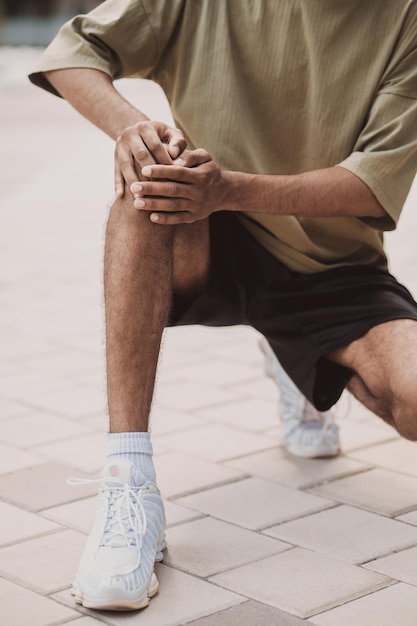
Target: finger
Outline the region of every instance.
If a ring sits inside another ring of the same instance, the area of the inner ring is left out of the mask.
[[[161,212],[172,213],[185,211],[189,210],[191,204],[195,205],[195,201],[192,204],[191,200],[184,198],[175,198],[149,197],[145,198],[141,197],[142,198],[135,198],[134,203],[135,208],[141,211],[145,211],[150,213],[154,212],[158,213]]]
[[[141,136],[144,143],[148,151],[152,157],[154,162],[163,164],[168,165],[172,165],[172,160],[168,152],[167,146],[163,144],[160,137],[158,133],[154,127],[146,127],[143,131]]]
[[[145,166],[141,171],[144,177],[151,179],[168,180],[186,183],[194,183],[196,174],[194,169],[173,165],[169,166],[156,164],[151,166]]]
[[[114,181],[116,198],[122,198],[124,194],[124,188],[125,186],[123,177],[120,169],[117,164],[116,162],[115,164],[114,177]]]
[[[144,142],[141,136],[137,136],[131,139],[131,140],[129,149],[133,155],[135,161],[138,165],[138,169],[139,171],[144,167],[148,165],[153,165],[157,162],[150,152],[147,146]]]
[[[191,168],[196,166],[201,165],[212,160],[211,156],[206,150],[202,149],[199,149],[191,151],[185,151],[181,156],[182,163],[173,162],[177,165],[182,165],[185,167]]]
[[[187,211],[180,211],[182,212],[170,213],[158,212],[154,212],[150,214],[150,221],[156,224],[165,225],[173,225],[189,223],[196,221],[191,214]]]
[[[133,158],[131,155],[130,159],[126,158],[120,161],[117,165],[120,169],[121,174],[123,179],[126,183],[126,185],[129,189],[133,183],[138,182],[138,176],[134,164]]]
[[[178,158],[184,151],[186,149],[187,143],[182,133],[179,129],[173,128],[168,128],[166,135],[166,139],[168,142],[168,152],[172,159]]]
[[[194,196],[194,191],[192,186],[174,181],[170,182],[158,181],[141,181],[143,182],[131,184],[130,190],[135,197],[136,198],[144,198],[152,196],[156,196],[164,198],[183,198],[192,199]]]

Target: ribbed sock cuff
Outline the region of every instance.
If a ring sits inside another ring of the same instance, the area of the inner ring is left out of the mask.
[[[107,456],[130,454],[142,454],[153,455],[153,449],[149,432],[124,432],[120,433],[109,433],[107,441]]]
[[[137,486],[147,481],[156,483],[156,475],[153,460],[153,448],[150,439],[150,434],[147,432],[125,432],[123,433],[111,433],[108,435],[107,456],[109,460],[113,459],[122,458],[129,460],[134,466],[136,471],[133,480]]]

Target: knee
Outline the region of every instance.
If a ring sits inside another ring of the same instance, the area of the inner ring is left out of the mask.
[[[177,226],[166,226],[153,223],[149,218],[149,213],[135,208],[133,202],[133,197],[127,189],[122,198],[117,198],[111,207],[107,223],[106,236],[111,237],[128,235],[130,237],[143,238],[146,243],[154,245],[160,243],[166,245],[173,246]]]
[[[392,418],[396,428],[401,436],[412,441],[417,441],[417,386],[413,384],[404,389],[400,393],[397,392],[392,403]]]

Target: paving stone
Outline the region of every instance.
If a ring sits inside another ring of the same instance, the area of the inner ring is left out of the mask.
[[[41,455],[45,458],[54,461],[63,463],[77,470],[80,470],[88,473],[97,472],[101,469],[105,461],[106,437],[105,433],[99,433],[95,434],[90,434],[44,445],[35,447],[31,450],[36,454]]]
[[[326,554],[350,563],[363,563],[393,551],[407,548],[417,543],[417,529],[397,521],[385,518],[369,512],[343,505],[316,514],[271,528],[264,532],[270,536]]]
[[[16,507],[0,501],[0,512],[1,526],[0,545],[5,546],[11,543],[60,529],[60,526],[33,514],[22,510]]]
[[[247,528],[256,530],[333,506],[331,501],[282,486],[266,480],[257,478],[251,478],[199,493],[180,499],[179,503],[202,512]]]
[[[169,345],[167,349],[166,340],[164,340],[159,358],[157,376],[159,380],[168,381],[173,379],[173,377],[178,378],[178,371],[181,367],[200,362],[201,359],[201,355],[197,354],[189,342],[181,347],[177,347]]]
[[[202,516],[201,513],[195,511],[179,505],[170,501],[166,501],[164,502],[167,527],[171,527],[189,521],[200,518]]]
[[[156,438],[154,438],[152,443],[154,459],[160,455],[166,454],[166,453],[170,451],[166,449],[167,448],[158,442],[160,441]]]
[[[274,540],[265,541],[266,537],[211,518],[205,518],[177,526],[168,530],[167,535],[168,549],[164,558],[165,563],[191,574],[201,577],[205,577],[254,561],[290,548],[288,544]]]
[[[170,349],[183,349],[192,350],[201,357],[202,350],[206,351],[226,346],[234,346],[236,343],[240,345],[253,346],[253,335],[258,333],[253,329],[244,325],[239,325],[224,327],[213,327],[201,325],[184,326],[167,328],[164,333],[164,347]]]
[[[417,510],[410,512],[400,516],[397,519],[404,522],[412,525],[417,526]]]
[[[9,419],[13,417],[22,416],[27,414],[32,411],[31,407],[21,402],[9,400],[2,400],[0,404],[0,420]]]
[[[93,497],[83,499],[63,505],[42,510],[42,517],[50,519],[75,530],[83,533],[88,534],[92,527],[97,506],[97,497]]]
[[[108,431],[108,420],[107,416],[103,416],[102,412],[99,414],[95,415],[84,418],[81,420],[73,421],[76,423],[82,422],[82,424],[89,428],[92,433],[103,433],[107,435]]]
[[[104,382],[104,370],[103,363],[104,351],[94,356],[83,351],[70,348],[64,352],[60,351],[46,355],[41,358],[36,358],[36,372],[45,372],[48,376],[51,371],[58,372],[66,377],[79,376],[80,374],[84,377],[86,373],[90,373],[93,369],[99,371]]]
[[[94,388],[89,386],[75,385],[72,387],[53,392],[41,394],[31,395],[31,401],[34,406],[52,413],[66,417],[78,419],[83,417],[101,412],[105,413],[106,401],[104,392],[102,388]]]
[[[175,452],[171,452],[155,457],[155,464],[159,485],[162,495],[166,498],[178,497],[205,488],[230,482],[242,476],[241,472],[213,463],[188,456]]]
[[[204,384],[195,382],[190,382],[186,380],[161,386],[157,386],[155,396],[155,402],[159,405],[174,409],[178,411],[191,411],[226,402],[238,399],[239,396],[235,393],[228,391],[208,382]]]
[[[15,417],[3,421],[0,436],[1,440],[7,444],[13,445],[19,448],[27,448],[32,447],[50,442],[78,436],[87,433],[92,430],[83,423],[76,422],[53,415],[38,413],[33,413],[29,415],[20,417]]]
[[[169,433],[173,433],[204,424],[205,420],[192,414],[177,411],[164,407],[154,405],[150,417],[150,431],[153,437],[158,437]]]
[[[3,578],[0,578],[0,595],[2,622],[8,626],[54,626],[62,620],[68,620],[72,617],[76,617],[77,613],[69,608],[62,606],[51,599],[45,598],[33,592]]]
[[[247,454],[250,452],[261,450],[274,446],[274,442],[270,439],[254,433],[250,433],[218,424],[211,424],[176,433],[172,433],[164,437],[159,437],[158,442],[170,449],[203,459],[216,462],[222,461]]]
[[[265,358],[259,347],[259,341],[262,335],[251,327],[245,326],[232,328],[240,330],[235,336],[229,335],[227,340],[225,339],[221,344],[212,346],[207,346],[210,355],[219,359],[236,363],[249,363],[257,368],[259,376],[264,373]]]
[[[98,626],[101,624],[106,623],[105,621],[100,619],[96,619],[92,617],[83,617],[80,619],[73,620],[65,623],[74,626]]]
[[[60,393],[64,393],[69,386],[68,381],[56,374],[52,370],[48,373],[33,371],[28,371],[2,377],[0,380],[0,394],[12,400],[23,401],[29,402],[36,406],[35,398],[41,398],[40,393],[44,395]]]
[[[224,404],[208,409],[199,410],[197,414],[208,420],[252,432],[259,432],[272,427],[276,426],[278,421],[276,403],[258,398],[250,398]]]
[[[121,612],[105,612],[106,625],[115,626],[175,626],[182,626],[188,622],[198,619],[214,612],[221,611],[245,601],[241,596],[197,578],[161,564],[157,564],[155,569],[160,585],[158,594],[143,611]],[[52,596],[58,601],[72,608],[78,607],[69,591],[64,591]],[[84,612],[92,613],[80,608]]]
[[[379,469],[372,470],[327,483],[314,488],[313,492],[326,497],[385,515],[395,516],[417,507],[417,478]]]
[[[366,462],[370,464],[415,476],[417,476],[417,444],[413,442],[400,439],[397,440],[373,446],[349,453],[349,457],[355,459]]]
[[[85,541],[85,536],[70,529],[20,543],[0,550],[0,566],[2,575],[22,582],[36,591],[49,594],[72,584]]]
[[[7,474],[21,469],[33,467],[44,462],[44,460],[38,455],[26,452],[12,446],[0,443],[0,474]]]
[[[181,376],[186,380],[196,381],[204,384],[208,383],[220,386],[221,387],[251,381],[258,372],[248,363],[244,361],[232,363],[226,360],[214,359],[209,357],[198,363],[181,368]]]
[[[210,384],[209,382],[202,384],[195,382],[182,381],[178,383],[165,385],[157,388],[155,398],[156,404],[182,411],[201,409],[218,404],[238,399],[237,394],[231,391],[225,390]]]
[[[370,562],[363,566],[368,569],[388,576],[394,579],[399,580],[412,585],[417,586],[417,546],[403,551],[388,555],[387,556]]]
[[[212,327],[196,325],[170,327],[164,330],[162,345],[163,348],[162,355],[164,359],[167,354],[174,354],[184,349],[186,352],[198,354],[201,359],[202,350],[210,346],[220,344],[230,336],[229,330],[233,332],[233,329],[224,327],[215,329]]]
[[[256,626],[260,625],[269,626],[302,626],[305,622],[294,616],[273,607],[250,600],[237,606],[196,621],[189,622],[186,626]]]
[[[247,456],[227,462],[227,466],[236,468],[256,476],[262,477],[292,488],[306,488],[320,482],[355,473],[365,469],[366,465],[357,461],[347,459],[342,456],[331,459],[306,459],[294,457],[281,448],[276,448]]]
[[[403,626],[415,626],[417,610],[417,594],[415,588],[404,584],[397,584],[387,588],[351,602],[310,619],[310,623],[322,626],[390,626],[396,624]]]
[[[370,423],[362,421],[356,421],[352,419],[339,421],[341,449],[345,452],[366,447],[383,442],[398,439],[399,436],[396,430],[383,422],[378,417],[374,416],[375,423]]]
[[[262,431],[263,435],[268,437],[274,439],[275,442],[277,447],[281,447],[285,444],[284,443],[283,435],[281,427],[277,425],[274,425],[276,426],[272,428],[268,428]]]
[[[0,477],[0,498],[28,509],[36,511],[76,500],[97,493],[97,484],[87,485],[71,486],[67,484],[67,479],[71,476],[86,476],[68,467],[53,463],[43,463],[43,464]]]
[[[390,581],[386,577],[366,571],[358,567],[300,548],[296,548],[274,556],[213,576],[210,580],[233,591],[301,617],[305,618],[385,586]]]
[[[230,386],[230,390],[241,397],[258,398],[272,402],[277,402],[278,393],[276,384],[268,378],[263,376],[250,382],[242,383],[236,385]]]

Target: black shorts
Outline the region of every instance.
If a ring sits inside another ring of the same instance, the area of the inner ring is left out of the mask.
[[[390,320],[407,318],[417,320],[417,305],[408,291],[391,274],[369,266],[348,266],[314,274],[304,274],[291,271],[261,246],[232,213],[220,212],[210,216],[210,245],[211,255],[209,280],[205,289],[194,301],[186,304],[174,294],[170,325],[200,324],[214,326],[245,324],[253,327],[265,336],[284,368],[305,396],[320,410],[327,410],[337,401],[352,374],[351,370],[330,361],[325,357],[329,352],[347,345],[364,334],[372,327]]]

